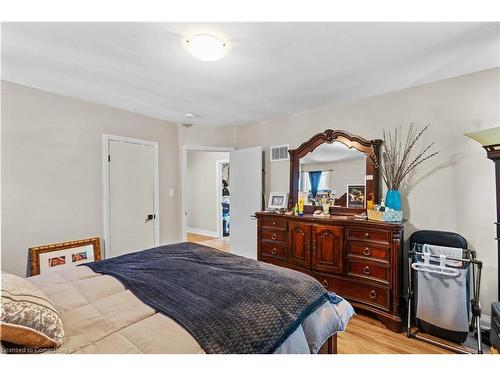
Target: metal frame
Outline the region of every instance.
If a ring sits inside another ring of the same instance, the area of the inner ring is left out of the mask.
[[[477,338],[478,344],[477,351],[478,355],[483,353],[482,348],[480,322],[481,312],[481,308],[479,300],[482,265],[482,262],[476,259],[475,251],[466,248],[464,251],[466,257],[462,258],[457,258],[447,257],[446,260],[458,261],[468,263],[467,267],[472,266],[472,293],[473,298],[470,301],[471,305],[472,317],[469,326],[469,333],[477,328]],[[424,253],[412,250],[408,251],[408,278],[407,305],[407,337],[417,339],[421,341],[426,342],[457,353],[466,354],[472,354],[465,350],[434,340],[430,338],[418,335],[418,332],[412,332],[411,327],[411,310],[414,294],[412,286],[413,276],[412,272],[413,270],[412,265],[414,256],[424,255]],[[434,255],[430,254],[430,257],[439,259],[439,255]],[[416,243],[412,246],[418,245]]]

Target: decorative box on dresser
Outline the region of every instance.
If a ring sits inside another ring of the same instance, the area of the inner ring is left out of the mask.
[[[398,332],[402,330],[401,309],[400,303],[401,295],[401,285],[403,224],[399,223],[382,223],[356,219],[352,216],[332,215],[328,218],[321,218],[308,214],[301,216],[287,215],[269,212],[256,212],[258,223],[258,260],[285,267],[306,273],[314,277],[322,283],[326,289],[333,291],[346,298],[357,308],[372,312],[390,329]]]

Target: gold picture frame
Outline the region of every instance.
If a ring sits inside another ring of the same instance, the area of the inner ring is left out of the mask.
[[[97,237],[91,238],[33,247],[29,248],[30,263],[31,269],[31,276],[38,275],[52,270],[65,268],[89,262],[101,260],[100,239]]]

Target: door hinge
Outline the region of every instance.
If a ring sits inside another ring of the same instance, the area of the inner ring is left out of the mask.
[[[108,155],[108,162],[112,161],[111,160],[111,157],[109,153]]]

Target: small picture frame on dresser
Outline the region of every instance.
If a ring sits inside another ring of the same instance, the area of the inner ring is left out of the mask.
[[[76,266],[80,264],[101,260],[100,241],[98,237],[39,246],[30,248],[29,251],[31,270],[31,276],[56,271],[62,269]]]
[[[359,184],[347,184],[347,208],[366,208],[366,189],[365,185]]]
[[[288,193],[278,192],[271,192],[269,196],[268,205],[268,209],[271,210],[275,210],[284,209],[287,207],[288,201]]]

